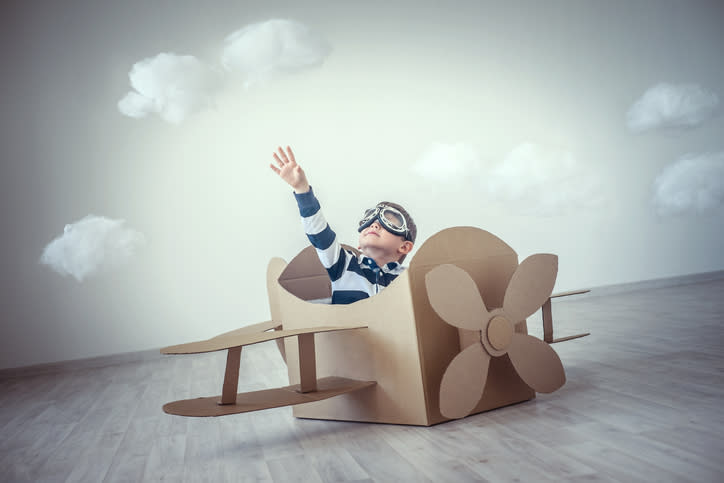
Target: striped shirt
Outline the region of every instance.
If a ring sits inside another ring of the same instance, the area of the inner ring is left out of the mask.
[[[378,266],[374,260],[364,255],[358,255],[351,251],[343,248],[336,235],[327,222],[322,213],[319,203],[311,188],[307,193],[295,194],[305,232],[316,250],[320,260],[331,280],[332,294],[332,304],[347,304],[370,297],[388,286],[405,268],[398,263],[391,262],[382,267]]]

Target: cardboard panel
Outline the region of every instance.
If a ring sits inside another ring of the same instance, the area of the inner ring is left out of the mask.
[[[281,323],[273,321],[267,321],[246,326],[227,332],[218,335],[213,338],[220,338],[230,336],[234,336],[247,334],[260,333],[264,332],[280,327]]]
[[[543,305],[541,309],[542,312],[543,326],[544,341],[550,343],[553,339],[552,310],[550,297]]]
[[[273,322],[275,322],[279,325],[278,329],[282,328],[283,323],[280,310],[276,287],[278,283],[278,278],[280,277],[287,265],[285,261],[278,257],[274,257],[269,262],[267,270],[267,291],[269,303],[270,313]],[[276,343],[283,360],[286,362],[286,357],[284,343],[283,339],[277,339]]]
[[[238,381],[240,366],[240,359],[242,347],[235,347],[228,350],[225,373],[220,404],[231,404],[235,403],[238,386]]]
[[[214,337],[208,340],[166,347],[160,350],[164,354],[188,354],[210,352],[259,343],[294,336],[324,332],[354,329],[365,328],[365,325],[350,325],[348,326],[326,326],[308,327],[290,330],[277,330],[269,332],[255,333],[245,333]]]
[[[291,279],[283,281],[283,286],[289,291],[298,295],[303,300],[316,300],[331,297],[331,283],[328,275],[326,274],[305,278]]]
[[[300,392],[305,393],[312,392],[317,390],[317,383],[316,364],[315,349],[314,334],[303,334],[298,336],[298,345],[300,376]]]
[[[299,391],[299,385],[291,385],[287,387],[263,390],[238,394],[234,404],[219,405],[220,396],[197,398],[172,402],[163,406],[164,412],[175,415],[199,417],[220,416],[285,406],[308,403],[338,396],[349,392],[360,391],[375,385],[374,381],[358,381],[335,377],[330,377],[318,380],[318,391],[309,393],[303,393]]]
[[[482,396],[486,383],[491,357],[484,349],[481,343],[471,345],[458,354],[451,362],[445,372],[441,383],[440,396],[440,410],[443,415],[450,418],[459,418],[467,416],[475,408]]]
[[[535,337],[519,334],[515,334],[508,352],[510,358],[517,372],[526,383],[537,392],[548,393],[555,391],[565,383],[565,373],[560,359],[555,351],[545,342]]]
[[[511,279],[506,290],[503,306],[507,316],[513,320],[522,320],[533,314],[549,299],[556,281],[558,266],[558,257],[551,254],[534,254],[525,259],[516,270]]]
[[[479,404],[476,407],[471,413],[472,414],[497,408],[513,404],[532,399],[535,397],[535,392],[519,377],[512,364],[507,354],[503,356],[491,358],[485,390]]]
[[[374,380],[378,384],[368,390],[293,408],[296,417],[424,425],[428,425],[423,388],[414,315],[410,294],[407,272],[403,272],[393,283],[378,295],[349,305],[322,305],[305,302],[279,286],[279,297],[285,329],[308,326],[311,320],[323,324],[332,323],[336,326],[367,325],[368,330],[320,334],[315,339],[318,377],[337,376],[361,380]],[[299,371],[297,359],[298,347],[291,341],[286,341],[286,348],[290,382],[297,383]]]
[[[323,299],[331,297],[331,283],[327,272],[319,261],[315,248],[310,245],[301,251],[286,267],[281,274],[277,275],[278,283],[289,292],[303,300],[314,300]],[[343,247],[356,253],[360,252],[349,245],[342,244]]]
[[[517,253],[503,241],[486,231],[471,227],[457,227],[441,231],[426,241],[418,250],[409,267],[411,287],[419,340],[429,424],[433,424],[448,420],[439,411],[440,385],[444,372],[456,355],[469,345],[480,341],[480,331],[458,330],[441,319],[430,305],[425,284],[425,275],[436,266],[448,263],[464,269],[475,282],[488,310],[502,306],[507,285],[518,265]],[[471,414],[534,398],[535,394],[520,378],[506,357],[492,357],[489,366],[488,375],[483,396]],[[519,321],[515,327],[517,333],[527,333],[526,321]]]
[[[489,313],[479,292],[478,287],[466,271],[452,264],[442,264],[434,267],[426,273],[425,280],[426,293],[429,302],[437,314],[449,324],[461,329],[465,329],[469,331],[479,331],[484,329],[490,317]]]

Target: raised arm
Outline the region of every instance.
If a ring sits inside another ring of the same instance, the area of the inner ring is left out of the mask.
[[[316,249],[319,258],[333,282],[341,277],[346,267],[349,255],[342,247],[335,233],[330,227],[323,214],[319,203],[310,186],[303,170],[297,163],[291,148],[287,146],[286,153],[280,146],[274,154],[276,165],[270,164],[271,169],[282,179],[293,188],[302,220],[302,224],[309,241]]]
[[[292,149],[287,145],[287,153],[280,147],[273,155],[275,159],[277,166],[270,164],[271,169],[282,179],[292,187],[295,193],[299,194],[308,192],[310,187],[303,169],[297,164]]]

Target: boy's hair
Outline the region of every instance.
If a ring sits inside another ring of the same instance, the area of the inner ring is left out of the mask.
[[[380,203],[383,203],[391,207],[396,209],[401,212],[405,219],[409,233],[407,239],[414,244],[416,237],[417,233],[417,229],[416,225],[414,221],[408,212],[399,204],[385,201]],[[406,257],[406,254],[403,254],[400,258],[398,262],[401,264]]]

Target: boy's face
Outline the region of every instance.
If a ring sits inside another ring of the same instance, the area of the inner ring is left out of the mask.
[[[387,263],[398,261],[401,256],[409,253],[412,249],[413,243],[407,240],[402,236],[394,234],[386,230],[378,221],[374,221],[371,225],[361,231],[359,235],[359,249],[366,255],[374,259],[377,264],[381,266]]]

